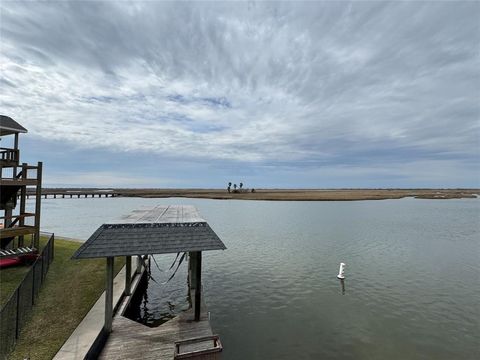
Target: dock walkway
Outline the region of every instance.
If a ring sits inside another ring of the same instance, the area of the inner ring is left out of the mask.
[[[98,359],[113,359],[118,360],[129,359],[133,360],[140,359],[172,360],[174,356],[174,352],[175,348],[174,343],[177,341],[208,336],[213,335],[205,305],[206,304],[202,304],[201,318],[198,322],[193,321],[194,316],[194,312],[192,308],[180,314],[174,318],[155,328],[151,328],[126,318],[119,314],[114,317],[112,331]]]
[[[90,349],[93,343],[101,331],[104,324],[104,313],[105,291],[100,297],[95,304],[55,356],[52,360],[83,360]],[[115,278],[113,285],[113,300],[116,304],[120,299],[124,290],[125,267],[123,267]],[[137,276],[137,282],[140,276]]]

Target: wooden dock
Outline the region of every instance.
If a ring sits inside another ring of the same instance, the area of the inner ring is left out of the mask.
[[[61,189],[45,189],[45,188],[41,190],[41,195],[44,199],[53,198],[55,199],[60,198],[92,198],[99,197],[97,198],[106,197],[115,197],[119,196],[119,192],[108,189],[107,190],[89,189],[75,190]],[[35,192],[27,190],[26,197],[28,198],[33,197],[34,199],[37,195]]]
[[[199,214],[194,206],[182,205],[158,205],[148,209],[137,209],[119,219],[101,225],[89,239],[73,254],[72,259],[106,258],[106,268],[104,325],[101,332],[90,349],[91,354],[102,359],[172,359],[177,354],[177,358],[218,359],[223,348],[218,337],[213,335],[202,295],[202,251],[223,250],[227,248],[215,232]],[[141,253],[146,261],[148,255],[164,254],[183,253],[182,260],[188,253],[188,285],[192,308],[156,328],[151,328],[126,318],[123,315],[131,294],[131,258]],[[113,303],[113,279],[114,257],[126,256],[125,298],[120,306],[120,310],[115,314]]]
[[[120,360],[124,359],[139,360],[143,359],[170,360],[174,359],[175,342],[178,341],[209,336],[213,335],[205,305],[206,304],[202,304],[202,308],[200,321],[194,321],[194,315],[193,308],[188,310],[159,326],[154,328],[148,327],[122,316],[122,310],[114,317],[113,322],[112,331],[98,359],[110,359]]]

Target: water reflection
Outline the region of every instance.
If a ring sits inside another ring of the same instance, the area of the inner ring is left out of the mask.
[[[340,279],[341,287],[341,289],[342,295],[345,295],[345,281],[344,279]]]
[[[149,281],[145,281],[145,288],[143,292],[141,293],[142,295],[141,299],[140,312],[138,313],[138,317],[137,321],[140,320],[149,319],[151,315],[150,316],[149,308],[148,303],[149,305],[148,296],[148,289]]]
[[[155,259],[155,257],[151,257],[155,266],[152,265],[152,261],[146,261],[145,264],[147,268],[134,293],[124,315],[130,319],[151,327],[156,327],[173,318],[181,312],[187,310],[190,306],[190,299],[188,295],[188,287],[186,274],[182,271],[167,280],[168,274],[162,270],[157,260],[163,265],[166,265],[167,259]],[[181,270],[186,270],[184,264]]]

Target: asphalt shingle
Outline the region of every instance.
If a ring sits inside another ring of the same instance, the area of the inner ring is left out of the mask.
[[[75,253],[72,257],[74,259],[140,255],[173,253],[190,251],[223,250],[227,248],[204,219],[200,218],[194,206],[175,206],[163,207],[159,206],[151,209],[137,210],[133,211],[135,221],[131,221],[133,217],[124,217],[123,223],[119,220],[104,224],[98,228],[95,232]],[[172,213],[179,214],[179,217],[172,217]],[[169,222],[163,222],[168,218]]]

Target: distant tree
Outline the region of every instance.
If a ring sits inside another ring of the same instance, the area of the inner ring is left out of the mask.
[[[234,190],[235,192],[237,188],[237,184],[232,185],[234,186]]]
[[[227,189],[230,194],[231,191],[231,187],[232,183],[230,182],[229,181]]]
[[[243,184],[242,181],[239,185],[239,188],[242,189],[243,188]]]

